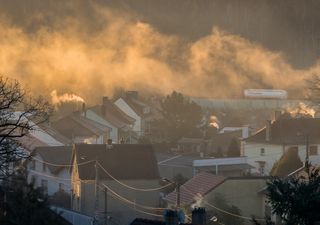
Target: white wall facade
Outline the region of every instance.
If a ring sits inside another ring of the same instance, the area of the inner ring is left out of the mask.
[[[275,162],[279,160],[282,155],[291,147],[298,147],[298,153],[301,160],[303,162],[305,161],[306,153],[306,145],[280,145],[264,143],[248,143],[242,142],[241,156],[247,156],[247,163],[256,168],[251,169],[252,173],[258,173],[264,175],[269,175],[273,166]],[[309,146],[317,146],[317,154],[313,155],[309,154],[309,161],[313,164],[320,164],[320,145],[313,144],[309,144]],[[261,171],[259,162],[265,162],[263,171]]]
[[[114,126],[114,125],[102,118],[90,109],[86,111],[86,118],[87,118],[96,122],[100,124],[112,128],[109,135],[111,136],[107,137],[113,140],[113,142],[118,143],[119,141],[119,139],[118,128]]]
[[[27,166],[28,173],[27,180],[29,184],[33,179],[35,187],[42,187],[42,180],[47,181],[47,193],[50,197],[51,196],[58,191],[61,185],[63,186],[63,190],[67,193],[70,193],[71,185],[69,169],[67,168],[63,168],[58,174],[54,174],[50,171],[48,167],[43,165],[41,156],[37,154],[37,155],[33,157],[37,159],[35,160],[34,158],[34,169],[31,160],[27,165]]]
[[[142,119],[127,103],[121,98],[118,99],[118,100],[113,103],[122,111],[129,116],[135,119],[135,122],[133,127],[133,131],[137,132],[139,136],[140,134],[141,136],[142,128]]]

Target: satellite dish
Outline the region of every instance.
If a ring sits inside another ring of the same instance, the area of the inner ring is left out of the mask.
[[[213,216],[214,217],[210,218],[210,221],[217,222],[218,221],[217,217]]]

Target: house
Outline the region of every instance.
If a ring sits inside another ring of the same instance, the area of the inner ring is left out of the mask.
[[[85,109],[85,114],[84,112],[85,117],[102,125],[107,126],[111,128],[110,135],[110,139],[112,139],[114,143],[119,143],[123,141],[125,143],[136,143],[138,138],[136,134],[133,130],[133,126],[135,122],[135,119],[129,116],[123,112],[114,104],[106,97],[102,97],[102,104]]]
[[[51,196],[57,192],[62,190],[67,193],[70,193],[71,182],[70,181],[70,165],[71,160],[72,146],[48,146],[46,147],[39,147],[35,148],[31,154],[31,158],[26,161],[25,163],[28,173],[27,179],[29,183],[34,182],[35,187],[42,187],[45,193]]]
[[[225,177],[231,177],[242,176],[250,173],[251,168],[254,168],[248,164],[247,161],[247,157],[225,157],[223,158],[216,158],[198,159],[193,161],[193,175],[197,174],[201,172],[210,172],[216,175],[221,175]]]
[[[132,220],[138,216],[145,216],[140,212],[147,209],[151,213],[155,213],[160,201],[159,194],[162,188],[159,183],[159,174],[155,157],[151,145],[126,144],[100,145],[75,144],[73,149],[72,158],[72,167],[71,171],[72,187],[73,191],[72,196],[72,209],[93,216],[100,222],[105,222],[108,218],[108,224],[113,224],[113,219],[119,224],[129,224]],[[149,215],[148,219],[155,219]]]
[[[193,162],[197,159],[201,159],[199,155],[200,154],[182,154],[162,153],[157,153],[156,155],[158,163],[159,172],[161,177],[169,179],[173,179],[175,177],[179,175],[183,176],[185,178],[190,179],[193,177],[194,173]]]
[[[74,112],[74,113],[64,117],[52,123],[52,127],[64,136],[69,139],[74,143],[78,143],[101,144],[106,143],[110,136],[111,127],[106,126],[98,123],[82,116],[80,112]]]
[[[248,163],[255,168],[251,172],[262,175],[269,175],[274,163],[278,161],[285,152],[291,149],[296,149],[301,160],[305,161],[307,155],[311,164],[319,164],[320,162],[319,150],[320,140],[320,118],[287,118],[289,119],[283,118],[273,121],[267,121],[266,126],[255,134],[243,140],[241,150],[241,155],[248,157]]]
[[[216,200],[217,197],[222,198],[228,205],[238,207],[241,211],[241,215],[237,215],[251,222],[252,215],[256,218],[264,218],[266,210],[264,201],[265,201],[264,196],[259,194],[259,191],[264,188],[269,177],[261,177],[263,176],[255,177],[251,176],[245,177],[233,177],[225,178],[225,177],[205,172],[201,172],[180,187],[180,205],[187,210],[191,207],[199,206],[207,208],[207,214],[211,217],[215,215],[211,210],[217,210],[220,212],[226,211],[220,208],[221,207]],[[165,197],[169,205],[175,205],[177,200],[177,193],[175,190]]]
[[[128,91],[122,96],[115,100],[114,103],[117,107],[127,115],[135,119],[133,130],[134,131],[140,136],[149,134],[151,128],[150,123],[155,119],[160,117],[160,114],[158,109],[157,108],[155,103],[148,102],[139,97],[137,91]]]

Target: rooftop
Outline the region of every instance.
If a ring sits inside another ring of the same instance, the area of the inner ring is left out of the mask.
[[[135,180],[142,179],[144,180],[159,179],[159,173],[155,156],[151,145],[129,144],[115,144],[111,147],[103,144],[75,144],[73,155],[76,156],[77,164],[81,163],[93,160],[93,161],[97,160],[103,168],[115,178],[121,180]],[[95,170],[94,166],[95,162],[90,163],[79,166],[79,177],[83,180],[95,180]],[[98,172],[100,179],[113,179],[100,168]]]
[[[275,121],[271,124],[270,133],[270,141],[266,141],[266,127],[265,127],[249,138],[245,139],[246,142],[262,143],[279,144],[305,144],[307,140],[307,136],[309,138],[309,142],[313,144],[320,143],[320,118],[297,118],[293,119],[280,119]]]

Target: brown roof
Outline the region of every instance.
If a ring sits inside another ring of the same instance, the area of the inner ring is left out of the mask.
[[[156,159],[151,145],[129,144],[116,144],[112,145],[112,149],[108,149],[107,145],[89,144],[75,144],[73,154],[76,158],[78,164],[84,162],[92,160],[97,160],[105,170],[107,170],[114,178],[122,180],[133,180],[142,179],[147,180],[159,178],[159,174]],[[79,177],[83,180],[95,180],[95,173],[94,162],[79,166]],[[98,172],[99,174],[99,179],[113,179],[100,168]]]
[[[222,176],[213,175],[213,174],[205,172],[201,172],[188,181],[180,187],[180,201],[181,205],[188,205],[194,202],[197,194],[203,196],[213,189],[220,185],[222,183],[223,183],[226,178]],[[169,195],[165,198],[170,202],[175,203],[177,195],[176,191],[169,193]]]
[[[44,146],[48,146],[48,145],[35,137],[30,134],[28,134],[22,137],[16,138],[13,140],[20,145],[22,147],[28,151],[32,151],[37,147]]]
[[[320,118],[296,118],[294,119],[281,119],[274,121],[271,125],[270,141],[266,141],[265,136],[266,138],[266,128],[264,128],[249,138],[245,139],[246,142],[267,143],[276,144],[305,144],[307,140],[307,135],[311,144],[320,144]]]
[[[67,116],[53,123],[52,122],[52,127],[60,132],[61,134],[70,139],[72,139],[76,136],[87,137],[97,135],[102,135],[111,130],[109,129],[112,129],[85,118],[80,115],[76,114],[72,114],[72,115]]]
[[[44,161],[49,163],[51,163],[46,165],[52,173],[56,174],[57,173],[63,169],[69,169],[69,166],[54,166],[49,164],[66,165],[70,165],[71,161],[72,146],[48,146],[46,147],[37,147],[32,153],[32,155],[36,155],[39,154],[43,160]]]
[[[99,105],[89,108],[89,110],[91,110],[104,119],[112,124],[118,128],[123,128],[127,127],[131,125],[135,122],[135,119],[127,115],[123,112],[116,106],[111,102],[109,100],[105,100],[104,104],[106,104],[103,106]],[[104,114],[102,108],[102,107],[104,107]]]

